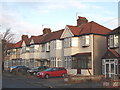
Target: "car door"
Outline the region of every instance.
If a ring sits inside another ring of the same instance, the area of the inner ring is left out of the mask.
[[[57,76],[57,68],[53,68],[50,72],[50,76],[54,77]]]
[[[61,76],[64,72],[63,68],[58,68],[58,73],[57,71],[58,76]]]

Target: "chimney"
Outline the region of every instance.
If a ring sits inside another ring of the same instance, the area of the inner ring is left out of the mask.
[[[22,35],[22,40],[26,40],[24,39],[28,38],[28,35]]]
[[[44,28],[43,30],[43,34],[46,34],[51,32],[51,29],[49,28]]]
[[[88,20],[84,17],[82,17],[78,16],[77,22],[77,26],[81,26],[83,24],[88,22]]]

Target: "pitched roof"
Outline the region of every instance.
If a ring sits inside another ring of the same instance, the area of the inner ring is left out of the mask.
[[[116,58],[120,58],[120,54],[118,54],[115,50],[111,49],[108,49],[108,50],[102,58],[103,59],[109,59]]]
[[[35,44],[39,44],[43,39],[43,36],[41,35],[39,36],[31,36],[31,40],[32,38]]]
[[[51,40],[60,39],[61,36],[63,31],[65,30],[63,29],[58,31],[47,33],[49,34],[43,35],[43,39],[42,39],[41,43],[45,43],[51,41]]]
[[[108,34],[120,33],[120,26],[116,28],[111,32]]]
[[[21,38],[23,39],[21,40],[16,43],[15,42],[14,48],[17,48],[22,47],[23,40],[25,43],[27,47],[30,43],[30,38],[26,37],[25,38]],[[28,36],[26,35],[22,35],[22,37],[24,36]]]
[[[73,34],[74,35],[78,35],[82,28],[82,27],[73,26],[71,25],[67,25],[67,26],[71,31]]]
[[[13,43],[7,43],[7,49],[11,49],[15,47],[15,44]]]
[[[22,46],[22,44],[23,40],[21,40],[15,44],[15,48],[18,48]]]
[[[82,25],[80,27],[67,25],[73,34],[76,35],[88,34],[92,33],[93,34],[100,34],[105,35],[111,32],[111,30],[93,21],[90,21],[92,22],[85,23]]]

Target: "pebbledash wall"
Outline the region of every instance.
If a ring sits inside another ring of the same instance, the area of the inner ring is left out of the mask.
[[[45,39],[38,38],[40,36],[35,36],[39,39],[39,43],[35,44],[35,41],[32,40],[32,38],[29,38],[29,45],[25,45],[27,44],[23,41],[21,45],[21,48],[19,48],[20,52],[20,58],[22,62],[21,65],[26,65],[31,68],[42,65],[47,65],[51,67],[61,67],[59,66],[65,67],[68,71],[69,74],[75,74],[90,75],[88,71],[88,68],[82,68],[81,65],[79,69],[78,66],[79,65],[76,61],[75,66],[76,64],[77,66],[78,67],[73,68],[73,64],[74,60],[73,59],[75,54],[80,54],[86,55],[86,53],[90,53],[91,54],[90,58],[91,62],[90,61],[91,66],[89,69],[92,75],[100,75],[102,70],[101,63],[101,58],[107,50],[107,39],[106,37],[107,33],[111,32],[111,30],[101,25],[97,24],[92,21],[93,22],[88,22],[88,20],[84,17],[78,17],[77,24],[77,26],[68,26],[67,24],[63,32],[59,34],[59,38],[53,35],[53,33],[50,37],[46,38],[49,39],[48,41],[43,44],[44,43],[40,43],[41,41]],[[8,68],[9,61],[16,59],[17,62],[17,59],[16,54],[14,53],[9,56],[5,62],[5,67]],[[82,46],[83,38],[83,36],[89,36],[89,45],[85,47]],[[33,47],[38,49],[39,50],[32,52],[29,50],[32,48],[30,48],[32,44],[36,47]],[[28,52],[22,53],[22,47],[26,47],[27,51]],[[88,60],[86,58],[86,62],[81,62],[83,66],[88,64]],[[52,33],[53,32],[49,32],[45,34],[43,34],[43,37]],[[42,51],[44,44],[47,49],[43,53],[43,49]],[[25,62],[24,62],[26,59],[29,64],[28,64]],[[30,62],[32,60],[36,62],[30,63]],[[43,63],[41,63],[45,61],[43,60],[47,60],[47,62]],[[15,48],[9,50],[16,50],[16,48]],[[78,72],[80,68],[80,72],[79,74]],[[79,60],[75,57],[78,62]],[[93,31],[92,29],[93,27]],[[80,55],[79,57],[81,57]],[[56,34],[57,36],[57,33]],[[51,38],[53,39],[50,39]]]

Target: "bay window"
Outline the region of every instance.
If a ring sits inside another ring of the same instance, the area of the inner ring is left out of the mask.
[[[67,69],[71,69],[72,67],[72,60],[71,56],[67,56],[63,57],[65,58],[65,66]]]

